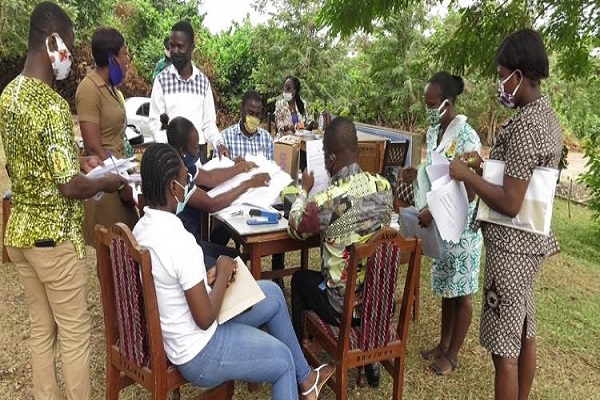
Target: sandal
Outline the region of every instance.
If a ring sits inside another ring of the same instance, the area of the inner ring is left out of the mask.
[[[458,361],[451,358],[444,354],[442,357],[438,358],[431,364],[430,363],[429,369],[437,375],[440,376],[444,376],[458,369],[459,367]],[[439,361],[445,359],[450,363],[450,369],[443,369],[440,365]]]
[[[438,345],[431,349],[427,350],[422,350],[420,353],[421,357],[426,361],[433,361],[444,354],[446,352],[440,347],[439,343]]]
[[[318,399],[319,394],[321,391],[324,385],[334,373],[336,369],[335,367],[332,368],[321,376],[321,369],[331,365],[329,364],[323,364],[314,370],[316,373],[316,378],[314,384],[306,391],[301,393],[302,397],[308,396],[311,392],[315,391],[315,400]]]

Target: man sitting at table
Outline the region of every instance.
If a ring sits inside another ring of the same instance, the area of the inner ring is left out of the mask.
[[[292,321],[297,337],[302,340],[302,315],[305,310],[313,310],[327,323],[339,326],[341,319],[340,311],[343,307],[347,261],[349,257],[349,249],[352,244],[365,242],[377,231],[390,225],[393,198],[390,184],[385,178],[362,171],[358,163],[358,140],[354,124],[346,118],[338,117],[329,124],[325,131],[323,142],[325,167],[330,177],[329,187],[311,198],[307,197],[314,184],[314,176],[305,171],[302,177],[302,189],[292,207],[289,216],[289,234],[296,238],[303,239],[320,233],[322,239],[321,250],[321,271],[305,270],[298,271],[292,276],[291,289]],[[365,367],[368,384],[372,386],[379,386],[379,364],[373,364]],[[358,284],[362,285],[365,275],[364,268],[358,275]],[[361,322],[358,314],[353,324]]]
[[[253,90],[245,92],[242,101],[242,106],[239,122],[222,131],[223,140],[229,152],[230,157],[234,159],[239,157],[244,158],[247,154],[254,155],[262,155],[268,160],[274,160],[274,147],[273,140],[270,133],[260,127],[260,117],[262,113],[262,99],[259,93]],[[211,232],[211,241],[225,246],[229,240],[229,234],[224,228],[217,228]],[[280,270],[284,268],[284,253],[272,255],[272,270]],[[273,281],[277,283],[283,290],[283,278],[274,278]]]

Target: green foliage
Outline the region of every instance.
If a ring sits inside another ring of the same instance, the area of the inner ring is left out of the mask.
[[[203,38],[201,51],[207,59],[211,60],[214,66],[216,79],[215,88],[221,95],[221,101],[226,110],[233,113],[240,109],[242,96],[247,90],[254,89],[254,82],[251,77],[258,60],[258,56],[253,47],[255,32],[248,19],[241,24],[236,24],[228,30],[214,37],[208,34]]]
[[[584,149],[585,155],[588,160],[586,166],[588,171],[581,175],[579,181],[587,185],[593,195],[589,201],[589,206],[594,212],[594,217],[596,221],[600,221],[600,123],[597,123],[592,126],[590,131],[584,142]]]
[[[493,53],[504,36],[510,32],[525,27],[535,27],[541,30],[550,49],[559,53],[558,62],[562,73],[569,77],[588,76],[591,72],[591,59],[589,53],[592,48],[600,45],[600,3],[596,0],[508,0],[500,2],[493,0],[476,0],[469,7],[459,8],[461,17],[454,33],[448,36],[438,53],[452,70],[467,72],[475,71],[489,75],[493,75]],[[414,0],[326,0],[320,16],[322,23],[326,26],[330,25],[332,32],[347,36],[358,30],[372,32],[377,25],[374,21],[384,20],[416,4],[425,4],[429,6],[442,3],[439,1],[427,2]]]
[[[135,65],[142,76],[150,81],[155,65],[162,53],[164,37],[169,35],[173,24],[182,19],[188,20],[192,25],[197,33],[201,30],[203,16],[198,15],[198,1],[181,2],[173,1],[168,2],[168,6],[161,10],[155,7],[156,1],[144,0],[131,0],[127,2],[119,2],[115,8],[115,27],[121,31],[125,37]]]

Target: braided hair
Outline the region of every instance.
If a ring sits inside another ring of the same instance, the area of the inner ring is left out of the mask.
[[[300,114],[305,115],[305,106],[303,101],[300,96],[301,90],[301,86],[300,81],[297,77],[293,76],[290,75],[285,78],[284,83],[288,80],[288,79],[292,81],[294,85],[296,93],[295,92],[294,98],[296,102],[296,105]]]
[[[180,170],[183,166],[181,158],[176,150],[168,144],[162,143],[151,143],[143,154],[141,162],[142,191],[148,206],[153,207],[167,205],[167,200],[165,194],[169,184],[173,180],[177,180],[179,176]]]

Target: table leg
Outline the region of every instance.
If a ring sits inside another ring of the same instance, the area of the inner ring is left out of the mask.
[[[301,254],[301,262],[300,267],[305,270],[308,269],[309,254],[309,250],[308,248],[304,248],[300,250]]]
[[[253,277],[258,281],[261,277],[261,258],[260,253],[261,255],[260,247],[261,247],[260,243],[256,243],[249,246],[249,254],[251,265],[251,269]]]

